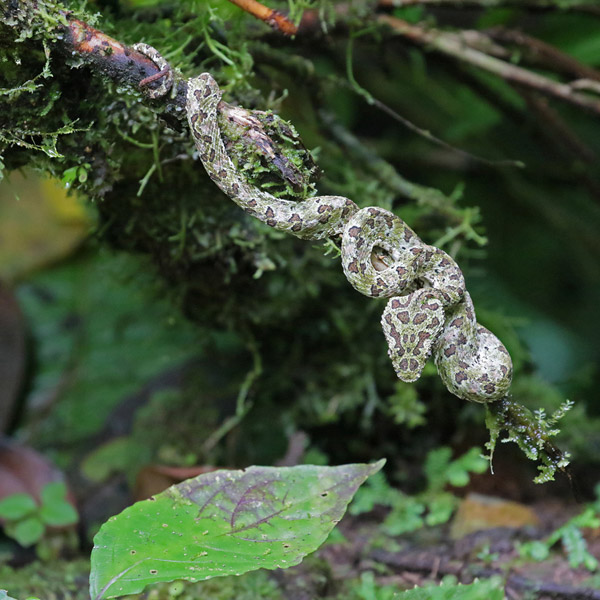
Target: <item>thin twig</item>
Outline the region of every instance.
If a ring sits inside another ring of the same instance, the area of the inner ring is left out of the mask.
[[[266,6],[255,0],[228,0],[257,18],[268,24],[274,29],[279,31],[286,35],[295,35],[297,32],[297,27],[289,19],[279,12]]]
[[[434,49],[440,52],[495,74],[506,80],[541,92],[588,110],[600,116],[600,100],[575,91],[570,85],[554,81],[544,76],[488,55],[482,52],[466,46],[460,36],[411,24],[401,19],[387,15],[382,15],[378,17],[379,22],[387,24],[397,33],[417,43]]]
[[[572,1],[568,6],[564,6],[555,0],[379,0],[377,4],[381,7],[400,7],[420,5],[439,6],[443,6],[455,8],[463,8],[474,7],[478,8],[507,7],[515,7],[530,10],[544,10],[555,9],[577,11],[585,12],[596,15],[600,15],[600,9],[588,0]]]
[[[328,112],[320,110],[318,114],[321,121],[326,128],[328,134],[346,150],[354,155],[367,171],[374,176],[390,190],[418,203],[430,206],[446,216],[453,223],[459,223],[460,219],[454,206],[454,199],[443,194],[440,190],[416,184],[406,179],[389,163],[382,158],[344,127]]]
[[[540,66],[548,68],[555,72],[579,79],[600,81],[600,72],[592,67],[583,64],[571,56],[561,51],[557,48],[541,40],[519,31],[502,27],[489,28],[485,33],[494,40],[504,43],[513,44],[525,51],[524,58]],[[575,90],[575,85],[571,85]]]
[[[356,80],[353,73],[353,60],[352,56],[353,38],[351,37],[347,45],[346,62],[347,79],[349,87],[369,103],[377,108],[412,131],[433,143],[473,161],[496,167],[524,167],[523,162],[509,159],[492,160],[481,157],[454,146],[432,134],[431,132],[420,127],[401,115],[384,103],[376,98],[368,91],[361,86]]]

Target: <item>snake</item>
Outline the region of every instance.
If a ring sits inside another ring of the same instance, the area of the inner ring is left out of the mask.
[[[409,383],[418,380],[428,360],[433,357],[440,378],[450,392],[461,399],[483,403],[506,398],[512,381],[512,363],[510,355],[500,340],[490,331],[477,322],[472,300],[466,288],[463,273],[454,259],[441,249],[424,243],[396,213],[374,206],[361,208],[351,200],[342,196],[323,195],[294,200],[276,197],[250,182],[229,156],[218,124],[218,112],[223,93],[211,73],[203,73],[187,80],[186,114],[191,134],[199,157],[209,177],[232,200],[249,215],[276,229],[306,240],[335,240],[339,241],[343,272],[354,289],[370,298],[388,298],[381,320],[390,359],[399,380]],[[136,49],[148,54],[163,71],[164,67],[153,48],[138,44]]]

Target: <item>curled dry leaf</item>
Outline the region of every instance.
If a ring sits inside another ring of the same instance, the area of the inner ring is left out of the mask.
[[[144,500],[167,489],[173,485],[194,477],[217,470],[216,467],[210,466],[177,467],[162,465],[148,465],[140,470],[136,478],[135,493],[135,501]]]

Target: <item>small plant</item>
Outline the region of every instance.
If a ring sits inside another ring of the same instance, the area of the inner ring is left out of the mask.
[[[0,501],[0,517],[3,521],[3,527],[6,534],[25,547],[31,546],[41,540],[48,527],[58,527],[71,525],[77,522],[78,516],[76,511],[66,498],[67,490],[64,482],[50,482],[42,490],[40,495],[41,505],[28,493],[18,493],[7,497]]]
[[[504,596],[503,585],[500,577],[492,577],[483,581],[477,580],[470,584],[464,585],[456,582],[456,577],[446,575],[441,584],[428,585],[410,590],[400,591],[397,586],[389,585],[378,585],[372,572],[364,572],[361,576],[360,583],[354,588],[352,599],[361,600],[502,600]]]
[[[572,568],[583,566],[590,571],[597,571],[600,562],[589,551],[581,530],[583,528],[600,528],[600,484],[596,488],[597,500],[586,508],[579,514],[557,529],[544,540],[537,540],[521,544],[517,547],[522,557],[538,561],[542,561],[547,559],[553,546],[560,541],[566,553],[569,564]]]
[[[393,536],[416,530],[426,525],[431,526],[447,522],[456,507],[458,499],[451,493],[443,489],[448,484],[458,487],[468,484],[470,472],[483,473],[488,467],[488,461],[481,456],[481,449],[473,448],[455,460],[451,460],[451,448],[441,447],[428,453],[424,468],[428,484],[425,490],[418,494],[410,496],[390,486],[381,472],[374,474],[363,488],[358,491],[354,500],[349,509],[351,514],[357,515],[372,510],[376,504],[392,508],[382,525],[384,533]]]
[[[66,187],[70,187],[76,180],[80,183],[84,183],[87,181],[89,170],[90,172],[91,166],[88,162],[75,166],[65,170],[61,179],[61,181]]]

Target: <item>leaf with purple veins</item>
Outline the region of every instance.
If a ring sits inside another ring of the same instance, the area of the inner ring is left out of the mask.
[[[385,464],[382,460],[372,464],[355,464],[332,467],[305,465],[293,467],[251,467],[245,470],[211,472],[175,485],[148,500],[137,503],[107,521],[96,536],[91,557],[90,594],[96,600],[141,592],[147,584],[183,579],[196,582],[213,577],[240,574],[260,568],[273,569],[293,566],[320,546],[341,518],[358,487]]]

